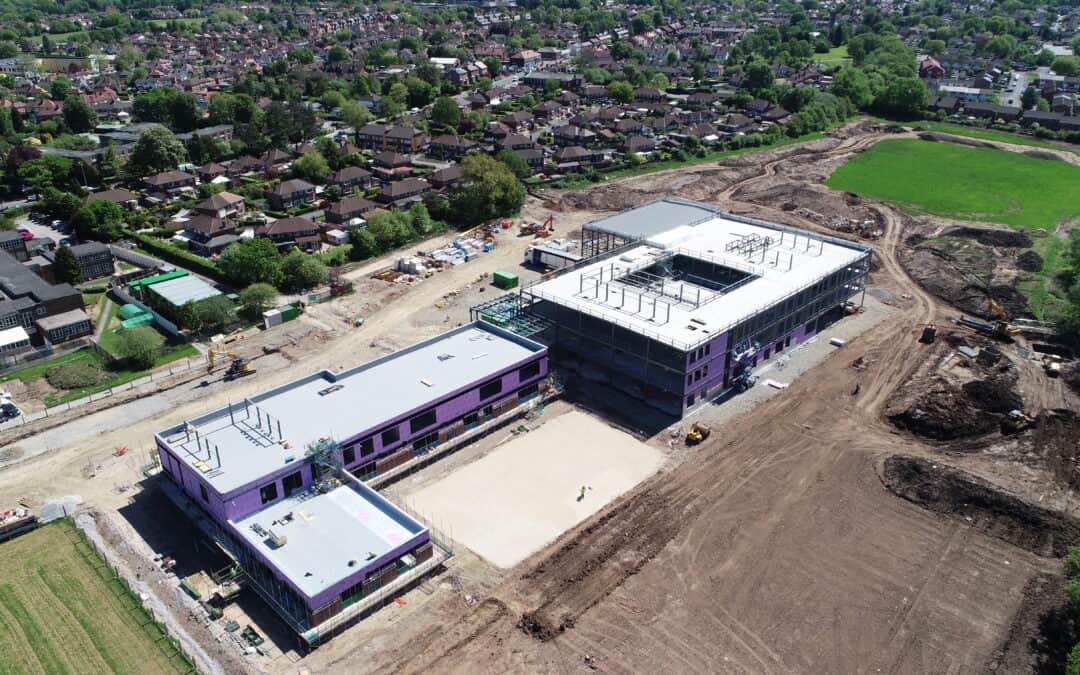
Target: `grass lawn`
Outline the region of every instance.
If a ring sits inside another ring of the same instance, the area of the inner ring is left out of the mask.
[[[192,666],[111,570],[69,521],[57,521],[0,545],[0,626],[0,671],[14,673],[127,673],[142,672],[165,673],[189,672]]]
[[[938,122],[922,121],[910,125],[913,129],[932,131],[985,140],[1042,148],[1053,149],[1080,154],[1080,148],[1070,147],[1064,143],[1055,143],[1025,135],[954,124]]]
[[[848,54],[848,49],[846,45],[832,48],[826,54],[815,54],[813,60],[819,64],[829,66],[842,65],[851,61],[851,57]]]
[[[820,132],[814,132],[795,138],[783,138],[774,144],[728,150],[720,150],[707,153],[704,157],[691,156],[687,161],[671,160],[662,162],[646,163],[633,167],[628,167],[600,173],[601,183],[612,180],[642,175],[675,168],[717,161],[724,158],[755,152],[774,149],[791,144],[820,139],[824,135]],[[556,181],[552,186],[561,189],[582,189],[594,184],[583,175],[572,175]]]
[[[826,183],[831,188],[894,202],[908,210],[956,218],[1001,223],[1021,229],[1053,230],[1060,222],[1080,217],[1080,168],[1063,162],[1040,159],[996,149],[969,147],[950,143],[903,139],[890,139],[879,143],[869,150],[854,157],[835,171]]]

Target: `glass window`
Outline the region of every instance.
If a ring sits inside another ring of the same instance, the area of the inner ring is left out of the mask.
[[[276,499],[278,495],[276,482],[262,487],[260,491],[261,504],[266,504]]]
[[[348,447],[343,450],[343,464],[346,466],[353,464],[355,461],[355,449],[352,447]]]
[[[367,438],[360,442],[359,446],[360,448],[360,454],[361,458],[366,457],[374,453],[374,445],[373,438]]]
[[[299,470],[285,477],[282,482],[284,492],[284,496],[288,497],[301,488],[303,484],[302,471]]]
[[[399,441],[400,439],[400,432],[398,427],[394,426],[385,430],[381,434],[381,439],[382,447],[385,448]]]
[[[540,371],[540,362],[534,362],[523,367],[519,371],[519,382],[523,382],[539,375]]]
[[[207,490],[206,490],[205,486],[200,483],[199,488],[201,497],[205,503],[209,501],[208,496]]]
[[[484,400],[496,395],[502,391],[502,382],[501,378],[487,383],[481,386],[479,390],[479,395],[481,400]]]
[[[427,428],[436,423],[436,408],[431,408],[415,416],[409,420],[410,433],[414,434]]]

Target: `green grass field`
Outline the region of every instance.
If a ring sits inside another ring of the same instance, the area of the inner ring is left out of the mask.
[[[167,673],[190,672],[192,666],[70,522],[58,521],[0,545],[0,673]]]
[[[1030,136],[968,126],[938,122],[923,121],[911,124],[912,129],[934,131],[972,138],[1027,146],[1065,151],[1075,154],[1080,154],[1080,148],[1063,143],[1055,143]]]
[[[1061,222],[1080,217],[1080,168],[1063,162],[1040,159],[996,149],[974,148],[950,143],[903,139],[884,140],[838,168],[826,183],[832,188],[893,202],[912,212],[930,213],[953,218],[1001,223],[1021,229],[1039,229],[1051,231]]]
[[[829,66],[842,65],[851,61],[851,57],[848,54],[848,49],[846,45],[832,48],[826,54],[815,54],[813,60],[819,64]]]

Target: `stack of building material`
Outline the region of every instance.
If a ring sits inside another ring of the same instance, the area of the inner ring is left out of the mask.
[[[409,256],[398,259],[396,270],[406,274],[418,275],[422,275],[427,272],[428,268],[424,259],[416,256]]]

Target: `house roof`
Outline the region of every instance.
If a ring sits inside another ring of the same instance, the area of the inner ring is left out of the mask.
[[[427,188],[429,185],[425,180],[417,178],[407,178],[403,180],[394,182],[382,188],[381,193],[389,197],[396,197]]]
[[[105,200],[120,204],[138,200],[138,196],[130,191],[119,189],[108,190],[92,193],[86,196],[83,201],[84,204],[97,200]]]
[[[337,183],[366,178],[372,174],[365,169],[355,166],[347,166],[333,173],[329,178],[329,182],[333,183]]]
[[[376,208],[377,205],[372,201],[359,197],[346,197],[339,201],[331,204],[325,211],[329,214],[344,216],[360,212],[366,212]]]
[[[270,189],[269,193],[278,196],[286,196],[298,192],[305,192],[316,189],[314,185],[302,179],[289,179],[282,182]]]
[[[212,210],[216,211],[222,209],[244,202],[244,198],[238,195],[227,192],[222,192],[213,195],[196,205],[195,208],[199,210]]]
[[[165,185],[178,182],[190,181],[194,181],[194,176],[181,171],[173,170],[159,173],[149,177],[144,181],[151,186],[156,186]]]
[[[305,218],[297,217],[291,217],[274,221],[261,226],[257,230],[258,234],[269,236],[275,236],[293,235],[301,233],[307,233],[318,229],[318,226],[312,221]]]

